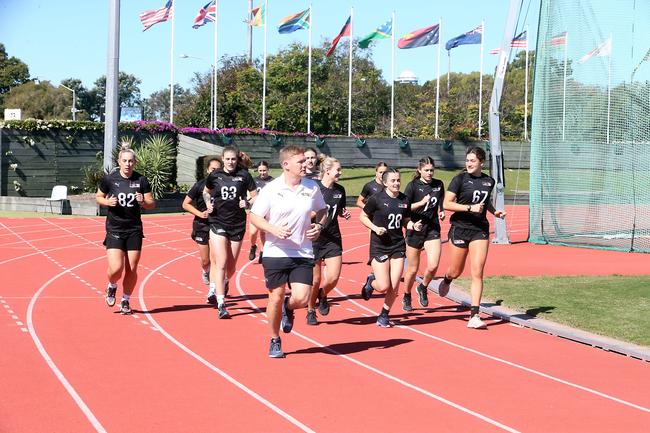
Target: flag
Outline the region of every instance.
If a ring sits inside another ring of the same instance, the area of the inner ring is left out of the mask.
[[[266,14],[265,5],[261,4],[259,7],[255,8],[250,11],[251,17],[248,23],[254,27],[259,27],[264,25],[266,20]]]
[[[333,54],[336,48],[339,41],[342,37],[350,37],[351,17],[349,17],[343,27],[339,33],[333,40],[330,49],[327,51],[326,56],[329,57]]]
[[[446,43],[445,47],[448,51],[459,46],[459,45],[472,44],[480,44],[482,41],[482,37],[483,29],[481,25],[461,35],[451,39]]]
[[[291,33],[298,30],[303,29],[308,29],[310,25],[310,9],[307,9],[296,14],[288,16],[282,19],[279,25],[278,30],[279,33],[284,34]]]
[[[216,0],[212,0],[207,4],[200,9],[194,21],[192,28],[197,29],[202,26],[210,22],[216,22]]]
[[[435,25],[413,31],[400,38],[398,42],[398,48],[403,49],[407,49],[438,44],[439,40],[439,24],[435,24]]]
[[[390,38],[392,35],[392,18],[391,18],[381,26],[377,28],[373,31],[360,40],[358,44],[359,48],[368,48],[372,40]]]
[[[143,32],[150,28],[155,24],[169,20],[172,16],[172,8],[173,0],[169,0],[164,7],[159,9],[153,10],[147,10],[141,13],[139,17],[144,27]]]
[[[493,55],[497,55],[500,54],[501,49],[499,48],[495,48],[490,50],[489,54]]]
[[[528,32],[524,31],[523,32],[513,38],[511,42],[511,47],[514,48],[527,48],[527,33]]]
[[[593,57],[602,57],[611,55],[612,45],[612,41],[610,36],[607,40],[602,43],[597,47],[586,54],[578,60],[577,60],[576,64],[581,64],[585,62]]]
[[[566,45],[566,39],[567,33],[568,32],[564,31],[552,37],[547,43],[551,46],[555,46]]]
[[[644,57],[643,58],[635,68],[633,72],[633,76],[635,74],[643,62],[646,61],[650,60],[650,49],[648,49],[648,50]]]

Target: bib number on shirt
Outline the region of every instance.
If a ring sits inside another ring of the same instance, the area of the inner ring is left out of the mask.
[[[427,202],[423,211],[425,214],[429,208],[435,208],[435,207],[437,204],[437,197],[433,196]]]
[[[231,200],[235,198],[237,190],[235,186],[223,186],[221,189],[221,196],[223,200]]]
[[[135,199],[135,194],[131,193],[118,193],[117,197],[118,203],[121,207],[134,207],[133,202]]]
[[[394,214],[392,213],[388,215],[389,224],[388,225],[388,229],[400,229],[401,227],[402,214]]]
[[[485,191],[475,190],[473,192],[472,199],[472,203],[484,203],[487,198],[489,192]]]

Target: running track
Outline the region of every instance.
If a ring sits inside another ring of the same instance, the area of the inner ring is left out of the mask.
[[[284,360],[268,359],[268,330],[263,311],[266,304],[261,265],[247,262],[248,243],[244,244],[236,280],[231,285],[230,309],[233,319],[218,321],[216,311],[204,303],[206,288],[201,282],[195,246],[189,238],[190,215],[145,217],[146,238],[138,286],[131,303],[137,314],[122,317],[103,303],[105,283],[104,220],[100,218],[0,219],[0,344],[0,432],[180,432],[373,432],[647,432],[650,424],[650,368],[646,363],[491,319],[488,331],[467,330],[466,314],[446,299],[431,296],[430,308],[403,314],[398,303],[393,311],[399,326],[387,330],[373,325],[382,299],[361,300],[358,293],[367,272],[367,231],[358,223],[356,211],[351,221],[341,223],[344,234],[345,263],[330,315],[314,328],[304,325],[305,311],[297,311],[294,332],[283,337]],[[648,256],[523,244],[491,247],[486,273],[520,275],[583,273],[637,273]],[[526,234],[525,209],[509,209],[511,239],[524,239]],[[442,267],[446,266],[444,246]]]

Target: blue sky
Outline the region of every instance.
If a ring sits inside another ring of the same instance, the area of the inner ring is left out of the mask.
[[[65,78],[79,78],[89,89],[97,78],[106,73],[108,14],[109,0],[0,0],[0,42],[4,44],[9,55],[17,57],[29,65],[31,75],[58,84]],[[313,43],[318,46],[324,38],[331,39],[338,33],[348,16],[350,8],[354,7],[354,37],[362,37],[386,21],[394,10],[396,14],[396,39],[413,30],[431,25],[442,19],[442,42],[470,30],[485,20],[484,73],[492,74],[498,56],[489,56],[489,50],[500,45],[510,0],[470,0],[442,1],[422,0],[400,1],[378,0],[313,0]],[[170,81],[170,56],[171,22],[158,23],[144,33],[138,16],[143,10],[161,8],[167,0],[121,0],[120,69],[142,79],[141,89],[143,97],[168,86]],[[196,30],[191,27],[198,10],[209,0],[176,0],[174,74],[176,83],[188,88],[194,72],[207,72],[213,56],[213,36],[211,23]],[[247,29],[243,21],[248,10],[248,0],[219,0],[219,55],[245,54],[247,50]],[[268,52],[273,53],[292,42],[307,42],[307,31],[300,31],[287,35],[278,34],[276,28],[281,18],[309,7],[309,1],[293,0],[269,0]],[[436,76],[436,46],[407,50],[396,50],[395,75],[406,69],[414,71],[421,83]],[[467,45],[452,50],[452,72],[479,71],[479,45]],[[535,39],[540,0],[524,0],[519,27],[530,26],[530,40]],[[390,41],[381,41],[373,48],[373,60],[390,81],[391,54]],[[253,39],[253,57],[263,56],[263,34],[261,28],[255,28]],[[443,44],[440,72],[447,73],[447,60]],[[204,59],[180,59],[181,53]],[[261,0],[253,0],[255,7]]]

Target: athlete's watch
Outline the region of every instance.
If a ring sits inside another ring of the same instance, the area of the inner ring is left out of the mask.
[[[471,205],[468,205],[467,208],[467,212],[471,212]]]

